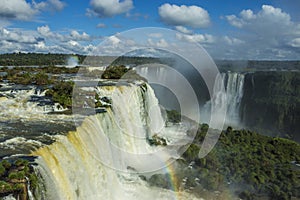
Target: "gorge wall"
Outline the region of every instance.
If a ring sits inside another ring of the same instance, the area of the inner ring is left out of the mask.
[[[245,127],[266,134],[274,136],[287,137],[300,142],[300,87],[300,72],[292,71],[258,71],[260,72],[247,73],[245,74],[244,93],[241,104],[240,115],[241,121]]]

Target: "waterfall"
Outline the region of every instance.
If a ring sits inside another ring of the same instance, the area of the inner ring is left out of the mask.
[[[75,132],[71,132],[66,136],[57,136],[56,142],[50,145],[39,149],[31,154],[38,156],[36,161],[38,165],[36,168],[43,178],[46,190],[44,199],[71,199],[84,199],[95,200],[108,199],[112,200],[127,199],[171,199],[178,194],[173,191],[150,187],[138,177],[136,173],[151,172],[165,166],[175,156],[173,151],[163,146],[150,146],[147,141],[147,137],[156,134],[164,138],[167,134],[164,120],[160,112],[157,100],[151,87],[146,84],[140,85],[130,84],[121,86],[107,86],[97,87],[96,91],[100,98],[105,97],[111,101],[111,107],[107,107],[106,112],[87,117]],[[182,141],[186,136],[185,131],[177,131],[177,134],[169,136],[174,145]],[[191,195],[183,193],[181,195],[182,199],[195,199]]]
[[[215,98],[212,98],[216,106],[215,110],[216,109],[222,109],[225,105],[227,112],[225,122],[226,125],[236,126],[240,126],[240,109],[241,101],[243,96],[244,82],[244,74],[233,72],[228,72],[226,73],[222,73],[222,77],[223,81],[221,84],[224,84],[225,89],[225,93],[218,93]],[[204,122],[208,123],[210,117],[209,113],[211,112],[211,103],[212,99],[203,106],[202,111]],[[220,83],[216,82],[215,87]],[[216,120],[219,121],[221,120]]]
[[[4,87],[3,91],[0,91],[0,108],[1,110],[0,117],[13,119],[26,118],[38,118],[36,119],[47,118],[44,114],[55,111],[63,111],[67,109],[65,109],[57,103],[52,103],[50,99],[45,96],[46,90],[42,90],[33,86],[32,87],[21,89],[13,89],[9,87]]]
[[[30,189],[30,182],[28,177],[25,177],[25,178],[27,182],[27,189],[26,187],[27,191],[28,199],[30,200],[34,200],[33,194],[32,193]]]
[[[241,101],[243,96],[244,80],[244,74],[230,72],[226,74],[226,82],[227,82],[226,86],[227,106],[227,122],[228,124],[232,123],[234,125],[239,125],[240,119],[240,109]]]

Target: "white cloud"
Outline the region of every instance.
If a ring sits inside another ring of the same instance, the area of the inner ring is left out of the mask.
[[[85,54],[89,53],[93,48],[96,48],[91,44],[89,44],[92,40],[97,38],[92,38],[91,36],[84,32],[81,33],[76,30],[71,30],[68,32],[63,34],[58,32],[51,31],[50,27],[46,25],[37,28],[37,32],[45,39],[47,48],[41,48],[45,46],[43,45],[45,44],[40,43],[34,47],[39,47],[39,51],[40,50],[46,51],[46,49],[52,52],[74,53]],[[55,44],[51,46],[48,45],[51,44]]]
[[[53,35],[55,34],[51,33],[49,26],[45,25],[47,26],[42,26],[37,28],[38,32],[43,36],[49,37],[53,37]]]
[[[244,43],[244,41],[240,40],[240,39],[227,36],[224,36],[223,38],[225,42],[229,45],[239,45]]]
[[[164,39],[160,39],[157,44],[158,47],[164,48],[168,46],[168,44],[166,40]]]
[[[109,36],[107,40],[113,45],[116,45],[120,43],[121,41],[118,37],[114,36],[110,36],[110,38]]]
[[[47,48],[44,41],[41,41],[36,44],[34,44],[35,49],[43,50],[42,49],[44,50],[47,49]]]
[[[16,52],[20,51],[25,52],[33,51],[35,50],[34,46],[40,44],[44,42],[44,39],[40,37],[39,36],[36,31],[32,31],[17,29],[12,29],[0,28],[0,53]]]
[[[243,20],[238,18],[237,16],[233,15],[230,15],[226,16],[226,18],[231,25],[236,27],[240,28],[244,25],[244,21]]]
[[[253,11],[249,9],[247,10],[240,11],[242,12],[240,14],[242,18],[248,20],[255,19],[256,17],[253,12]]]
[[[118,56],[122,55],[127,52],[129,52],[135,50],[139,47],[139,43],[137,43],[135,39],[129,38],[126,36],[122,35],[122,33],[118,33],[112,36],[108,37],[107,37],[102,41],[100,45],[99,45],[94,49],[93,50],[93,55],[101,55],[114,56]]]
[[[131,0],[91,0],[90,3],[91,7],[92,8],[87,10],[87,15],[91,16],[95,16],[103,18],[107,17],[111,17],[115,15],[122,14],[127,12],[133,8],[133,1]]]
[[[168,47],[169,45],[165,39],[162,39],[164,38],[157,40],[159,41],[154,41],[150,38],[151,39],[147,39],[149,40],[147,41],[150,46],[151,44],[151,47],[162,48]]]
[[[194,35],[183,34],[177,33],[176,36],[177,39],[189,42],[196,42],[202,44],[210,44],[214,43],[216,39],[215,38],[215,37],[209,34],[192,34]]]
[[[292,25],[291,18],[289,14],[284,12],[279,8],[274,8],[273,6],[267,5],[263,5],[261,10],[256,14],[254,14],[252,10],[242,10],[239,15],[239,17],[235,15],[230,15],[226,16],[226,18],[231,25],[240,28],[245,28],[257,32],[259,31],[267,33],[279,31],[281,31],[288,27]]]
[[[32,34],[17,30],[13,30],[13,31],[3,28],[1,29],[0,30],[0,40],[6,41],[8,42],[23,43],[27,43],[32,44],[36,43],[41,39],[36,36],[35,36]]]
[[[291,41],[290,40],[290,44],[289,42],[290,46],[298,48],[300,48],[300,38],[296,38]]]
[[[65,53],[72,53],[87,54],[92,51],[96,47],[89,43],[93,40],[95,41],[99,38],[93,38],[86,33],[85,32],[81,33],[75,30],[71,30],[66,32],[60,33],[55,32],[51,31],[48,26],[42,26],[37,28],[37,30],[10,29],[6,28],[0,28],[0,53],[20,52],[41,52],[46,53],[50,52]]]
[[[289,13],[285,12],[281,8],[277,8],[270,5],[263,5],[257,13],[250,9],[246,10],[242,10],[238,15],[229,15],[225,18],[229,23],[231,25],[242,31],[237,34],[230,37],[224,36],[223,40],[225,45],[230,45],[226,46],[234,51],[236,54],[256,59],[288,59],[300,57],[300,51],[296,49],[300,47],[300,23],[293,21]]]
[[[79,46],[79,43],[77,41],[71,40],[66,43],[73,47]]]
[[[163,22],[169,25],[180,26],[189,26],[195,28],[201,28],[209,26],[210,22],[210,18],[208,12],[204,9],[200,7],[196,6],[191,6],[181,5],[181,6],[166,4],[164,4],[159,7],[159,14]]]
[[[48,1],[44,1],[37,3],[34,1],[33,0],[33,5],[37,10],[44,11],[60,11],[65,7],[65,3],[59,0],[46,0]]]
[[[176,30],[185,34],[192,34],[193,32],[194,31],[190,30],[183,26],[175,26],[175,28]]]
[[[37,3],[33,0],[31,4],[25,0],[1,0],[0,3],[0,18],[7,20],[16,20],[27,21],[31,20],[38,14],[42,11],[59,11],[63,9],[65,5],[62,1],[58,0],[52,0],[42,1],[38,3]]]
[[[38,10],[34,10],[36,9],[32,8],[32,5],[28,3],[24,0],[1,0],[0,3],[0,17],[6,19],[26,20],[29,20],[33,18],[33,16],[37,14]]]
[[[85,41],[90,40],[90,36],[86,33],[84,31],[81,35],[78,31],[74,30],[72,31],[71,31],[70,35],[73,40]]]
[[[50,0],[48,1],[51,7],[56,11],[60,11],[65,7],[65,3],[64,3],[59,0]]]
[[[42,36],[49,39],[52,39],[63,42],[66,41],[72,40],[79,41],[87,41],[91,40],[91,38],[88,34],[84,32],[81,35],[78,31],[74,30],[71,30],[69,34],[64,34],[64,35],[59,33],[53,32],[50,29],[48,25],[46,25],[37,28],[38,33]]]

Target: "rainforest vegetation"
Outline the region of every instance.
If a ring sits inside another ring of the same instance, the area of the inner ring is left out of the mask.
[[[223,191],[229,188],[233,189],[234,194],[245,200],[260,199],[280,199],[287,200],[293,197],[300,198],[300,144],[287,139],[266,136],[246,130],[234,130],[230,127],[221,133],[219,140],[213,150],[204,158],[198,158],[198,154],[205,136],[209,128],[207,124],[203,124],[199,128],[193,142],[182,155],[181,159],[177,159],[177,164],[180,166],[176,172],[177,181],[175,189],[187,189],[197,194],[201,194],[204,190],[215,191]],[[174,189],[167,175],[157,174],[146,180],[152,185],[170,189]]]
[[[47,66],[52,65],[50,66],[57,65],[65,65],[67,62],[68,58],[72,56],[76,56],[81,64],[86,57],[86,56],[81,55],[65,54],[55,54],[51,53],[47,54],[37,53],[23,53],[19,52],[19,53],[4,54],[0,54],[0,66]]]
[[[18,158],[20,159],[12,160],[2,160],[0,163],[0,199],[5,196],[9,194],[13,194],[13,195],[16,199],[25,200],[29,199],[28,196],[28,192],[27,187],[30,187],[30,190],[34,190],[38,185],[38,181],[37,177],[34,172],[32,167],[27,160]]]
[[[0,54],[0,66],[43,66],[66,65],[69,58],[72,57],[76,57],[78,60],[78,65],[85,64],[83,65],[100,66],[110,63],[112,63],[108,65],[116,66],[114,65],[137,65],[149,63],[158,63],[165,62],[158,58],[146,57],[122,56],[118,57],[106,56],[90,56],[75,54],[58,54],[50,53],[46,54],[38,53],[23,53],[19,52],[19,53]]]

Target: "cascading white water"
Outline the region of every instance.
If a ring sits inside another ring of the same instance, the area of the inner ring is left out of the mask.
[[[30,200],[34,200],[33,194],[32,193],[30,189],[30,182],[28,177],[25,177],[27,182],[27,189],[26,187],[27,191],[28,199]]]
[[[46,90],[41,90],[33,87],[29,88],[20,90],[9,89],[0,92],[1,97],[0,98],[0,110],[1,108],[0,118],[8,118],[12,119],[27,118],[35,118],[39,119],[49,117],[44,114],[51,112],[56,111],[64,111],[65,109],[57,103],[53,104],[43,105],[39,105],[39,101],[31,101],[31,97],[36,97],[41,98],[45,97]]]
[[[228,121],[229,123],[233,123],[233,125],[237,125],[240,121],[240,109],[241,101],[243,96],[244,78],[244,74],[230,72],[226,74],[227,83],[226,86],[227,106],[227,115]]]
[[[222,73],[222,78],[223,82],[215,83],[215,86],[218,86],[220,84],[224,84],[225,88],[225,93],[219,92],[212,100],[213,100],[215,105],[216,105],[215,109],[223,109],[225,105],[227,112],[225,122],[225,124],[235,126],[240,126],[240,109],[241,101],[243,96],[244,82],[244,74],[233,72],[228,72],[226,73]],[[204,105],[202,109],[202,113],[204,117],[202,118],[204,122],[208,123],[210,118],[209,113],[211,113],[211,100],[210,100]]]
[[[71,132],[66,136],[58,136],[56,142],[49,146],[42,148],[32,153],[34,155],[39,156],[37,169],[45,181],[46,191],[45,199],[83,199],[96,200],[107,199],[111,200],[128,199],[167,199],[172,199],[179,194],[172,191],[156,188],[151,188],[133,172],[138,172],[142,173],[157,170],[162,167],[175,156],[172,150],[168,151],[168,147],[158,146],[150,146],[147,141],[147,137],[156,134],[162,137],[168,136],[173,145],[178,144],[183,141],[186,137],[185,131],[179,131],[174,135],[168,135],[158,106],[158,102],[151,87],[147,84],[141,85],[130,84],[126,86],[105,86],[99,87],[95,90],[101,98],[106,97],[111,99],[111,107],[107,108],[107,112],[87,117],[83,122],[76,132]],[[180,193],[182,199],[196,199],[192,196],[184,193]]]

